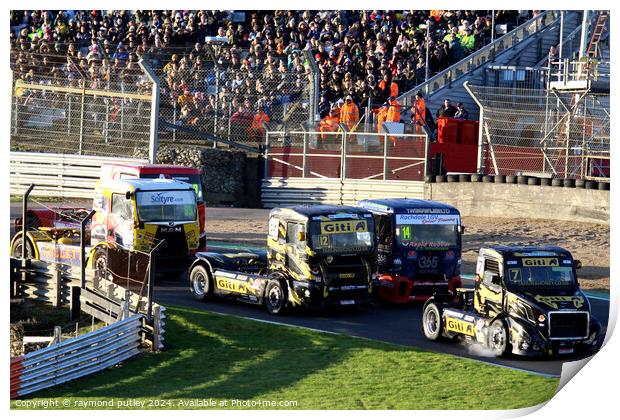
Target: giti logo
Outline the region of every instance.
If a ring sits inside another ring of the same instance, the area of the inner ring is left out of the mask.
[[[446,320],[446,328],[447,330],[467,335],[471,336],[475,336],[474,324],[456,319],[447,317]]]
[[[216,282],[218,290],[219,289],[237,293],[244,294],[248,293],[248,290],[245,284],[240,282],[227,279],[220,278],[216,278]]]
[[[346,233],[363,232],[367,231],[367,224],[365,220],[355,221],[357,220],[352,220],[348,221],[339,221],[321,222],[321,234],[335,234]]]
[[[523,258],[522,262],[524,267],[543,266],[550,266],[555,267],[559,266],[559,263],[558,258]]]

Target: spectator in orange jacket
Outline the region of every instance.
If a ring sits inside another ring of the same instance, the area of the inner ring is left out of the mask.
[[[418,91],[415,96],[415,100],[414,105],[412,108],[412,123],[422,126],[424,126],[427,119],[427,110],[423,96],[421,91]]]
[[[329,138],[329,133],[337,132],[339,127],[339,123],[340,121],[335,108],[332,108],[329,113],[325,118],[321,119],[319,126],[319,130],[321,133],[321,139],[325,140]]]
[[[356,104],[354,103],[351,95],[349,95],[345,98],[345,102],[341,109],[340,114],[340,121],[345,124],[348,130],[352,132],[352,130],[359,120],[359,110]]]
[[[271,117],[266,113],[264,108],[259,108],[258,112],[254,116],[252,121],[251,126],[248,130],[250,135],[254,137],[259,141],[265,134],[265,130],[263,126],[263,122],[269,122]]]

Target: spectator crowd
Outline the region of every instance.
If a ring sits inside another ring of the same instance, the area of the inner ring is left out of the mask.
[[[375,113],[384,111],[383,118],[395,118],[399,113],[390,109],[399,95],[414,88],[425,80],[490,42],[492,35],[491,10],[335,11],[193,11],[187,10],[49,11],[13,10],[11,14],[11,65],[16,78],[26,81],[79,86],[82,82],[94,89],[118,89],[126,91],[146,91],[149,87],[147,79],[136,63],[144,57],[158,70],[161,78],[162,107],[174,112],[174,122],[216,134],[230,126],[244,128],[237,134],[261,137],[264,121],[295,122],[295,115],[301,116],[297,122],[307,121],[313,94],[319,98],[318,113],[321,119],[335,116],[334,109],[346,102],[355,104],[357,118],[364,114],[369,103]],[[510,29],[531,17],[531,11],[496,11],[495,22]],[[315,70],[318,77],[318,92],[312,89]]]

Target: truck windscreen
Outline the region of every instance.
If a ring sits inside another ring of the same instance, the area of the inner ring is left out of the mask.
[[[453,247],[459,245],[459,230],[460,218],[458,214],[437,215],[431,214],[398,214],[396,218],[395,234],[398,245],[403,246],[419,248],[438,248]]]
[[[506,277],[508,284],[517,287],[571,287],[575,285],[575,279],[573,269],[573,263],[571,259],[560,257],[528,257],[526,258],[515,258],[506,261]]]
[[[137,192],[136,196],[139,220],[143,222],[171,222],[192,221],[196,220],[196,197],[193,191],[187,190],[175,190],[171,191],[141,191]]]
[[[310,234],[310,245],[315,252],[320,253],[349,252],[369,252],[372,248],[374,239],[373,235],[374,227],[372,219],[358,219],[354,220],[312,221],[309,226]]]

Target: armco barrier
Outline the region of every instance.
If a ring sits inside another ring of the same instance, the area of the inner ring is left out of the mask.
[[[16,195],[22,194],[33,182],[37,187],[31,195],[58,197],[85,198],[92,199],[92,193],[96,182],[100,176],[100,168],[103,163],[146,163],[146,160],[111,157],[86,156],[46,153],[10,152],[10,193]]]
[[[141,337],[141,327],[143,315],[137,314],[126,319],[115,323],[101,329],[12,359],[10,363],[10,398],[15,399],[31,393],[103,370],[138,354]]]

